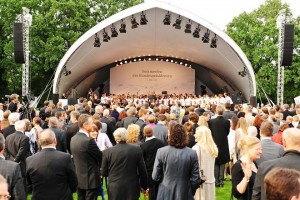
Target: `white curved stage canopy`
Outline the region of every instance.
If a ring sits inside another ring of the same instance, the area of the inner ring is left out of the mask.
[[[222,90],[226,90],[232,94],[241,92],[248,102],[251,96],[256,96],[256,83],[253,68],[245,55],[238,45],[225,33],[195,14],[167,3],[153,1],[149,1],[122,11],[112,16],[93,27],[78,39],[65,54],[58,65],[55,75],[53,89],[54,96],[65,94],[69,95],[73,91],[77,91],[78,95],[86,96],[89,88],[96,90],[100,84],[104,84],[104,91],[114,93],[133,93],[151,91],[158,93],[165,91],[169,93],[178,92],[181,85],[190,89],[184,91],[199,94],[204,85],[210,93],[218,93]],[[179,68],[189,68],[191,75],[181,74],[184,70],[176,70]],[[101,47],[94,47],[96,35],[100,39]],[[126,33],[120,33],[121,23],[126,23]],[[162,79],[171,77],[178,77],[160,85]],[[132,28],[133,17],[140,24],[137,28]],[[146,25],[141,25],[142,13],[148,21]],[[112,27],[115,27],[118,33],[117,37],[112,37]],[[105,33],[111,36],[107,43],[103,41]],[[165,72],[165,67],[175,66],[173,71]],[[203,42],[205,33],[209,33],[208,42]],[[168,14],[170,14],[170,25],[166,25],[168,21]],[[146,83],[140,84],[142,79],[133,79],[138,77],[143,79]],[[120,67],[125,68],[112,75]],[[185,81],[177,84],[179,78]],[[200,29],[198,38],[196,28]],[[191,23],[191,32],[187,29]],[[172,74],[178,71],[180,74]]]

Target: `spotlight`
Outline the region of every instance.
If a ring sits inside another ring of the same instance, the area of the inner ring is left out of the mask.
[[[217,48],[217,39],[218,41],[216,34],[215,35],[212,39],[210,46],[212,48]]]
[[[66,69],[66,66],[64,66],[63,71],[63,75],[66,76],[70,75],[71,73],[71,71]]]
[[[171,23],[171,15],[169,11],[165,14],[165,17],[163,21],[164,25],[170,25]]]
[[[118,35],[118,33],[115,26],[112,24],[111,29],[111,34],[112,32],[111,37],[117,37]]]
[[[193,37],[195,38],[199,38],[200,36],[199,32],[200,34],[200,26],[198,23],[198,25],[195,29],[193,33]]]
[[[191,24],[192,26],[190,19],[189,19],[188,23],[186,23],[185,29],[185,33],[191,33]]]
[[[96,32],[95,36],[94,47],[100,47],[101,45],[100,39],[97,34]]]
[[[103,31],[103,42],[108,42],[110,39],[109,35],[106,33],[105,28]]]
[[[202,37],[203,44],[204,43],[209,43],[210,38],[209,40],[210,32],[207,28],[207,32],[203,34],[205,35]]]
[[[136,18],[135,19],[134,15],[132,15],[131,22],[132,25],[132,29],[138,28],[139,23],[137,23]]]
[[[119,28],[120,33],[126,33],[126,25],[124,21],[123,22],[123,18],[121,21],[121,25],[120,30]]]
[[[238,72],[238,73],[240,76],[245,77],[247,73],[245,67],[244,67],[243,71]]]
[[[146,16],[142,10],[142,12],[140,22],[141,25],[147,25],[148,19],[147,21]]]
[[[176,20],[174,24],[173,23],[173,27],[175,27],[175,29],[181,29],[181,22],[182,20],[180,15],[179,15]]]

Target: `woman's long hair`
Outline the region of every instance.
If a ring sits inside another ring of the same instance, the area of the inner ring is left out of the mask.
[[[210,154],[215,158],[218,156],[218,149],[212,137],[211,131],[208,127],[204,126],[201,126],[196,129],[195,137],[198,145],[200,145],[202,149],[206,152]]]
[[[174,146],[176,148],[183,148],[187,146],[188,142],[188,138],[184,126],[180,124],[175,123],[171,125],[169,129],[168,143],[170,146]]]

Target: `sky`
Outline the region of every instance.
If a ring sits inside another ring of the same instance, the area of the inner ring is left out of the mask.
[[[226,25],[231,22],[234,17],[239,15],[244,11],[248,13],[258,8],[262,4],[264,4],[265,0],[156,0],[158,1],[167,2],[182,8],[186,10],[190,10],[192,12],[196,14],[200,17],[206,20],[222,30],[225,30]],[[284,3],[288,3],[292,11],[294,19],[300,15],[300,0],[280,0]]]

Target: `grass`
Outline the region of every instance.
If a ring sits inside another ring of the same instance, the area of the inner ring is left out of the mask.
[[[222,188],[216,188],[216,200],[230,200],[231,192],[231,181],[227,180],[224,183],[224,187]],[[108,199],[106,188],[104,188],[105,190],[105,200],[109,200]],[[74,200],[77,200],[77,195],[75,192],[73,195]],[[141,193],[140,200],[144,200],[144,195],[142,194]],[[31,198],[31,194],[30,196],[29,194],[27,199],[30,200]],[[98,197],[98,200],[102,200],[102,198],[100,197]]]

